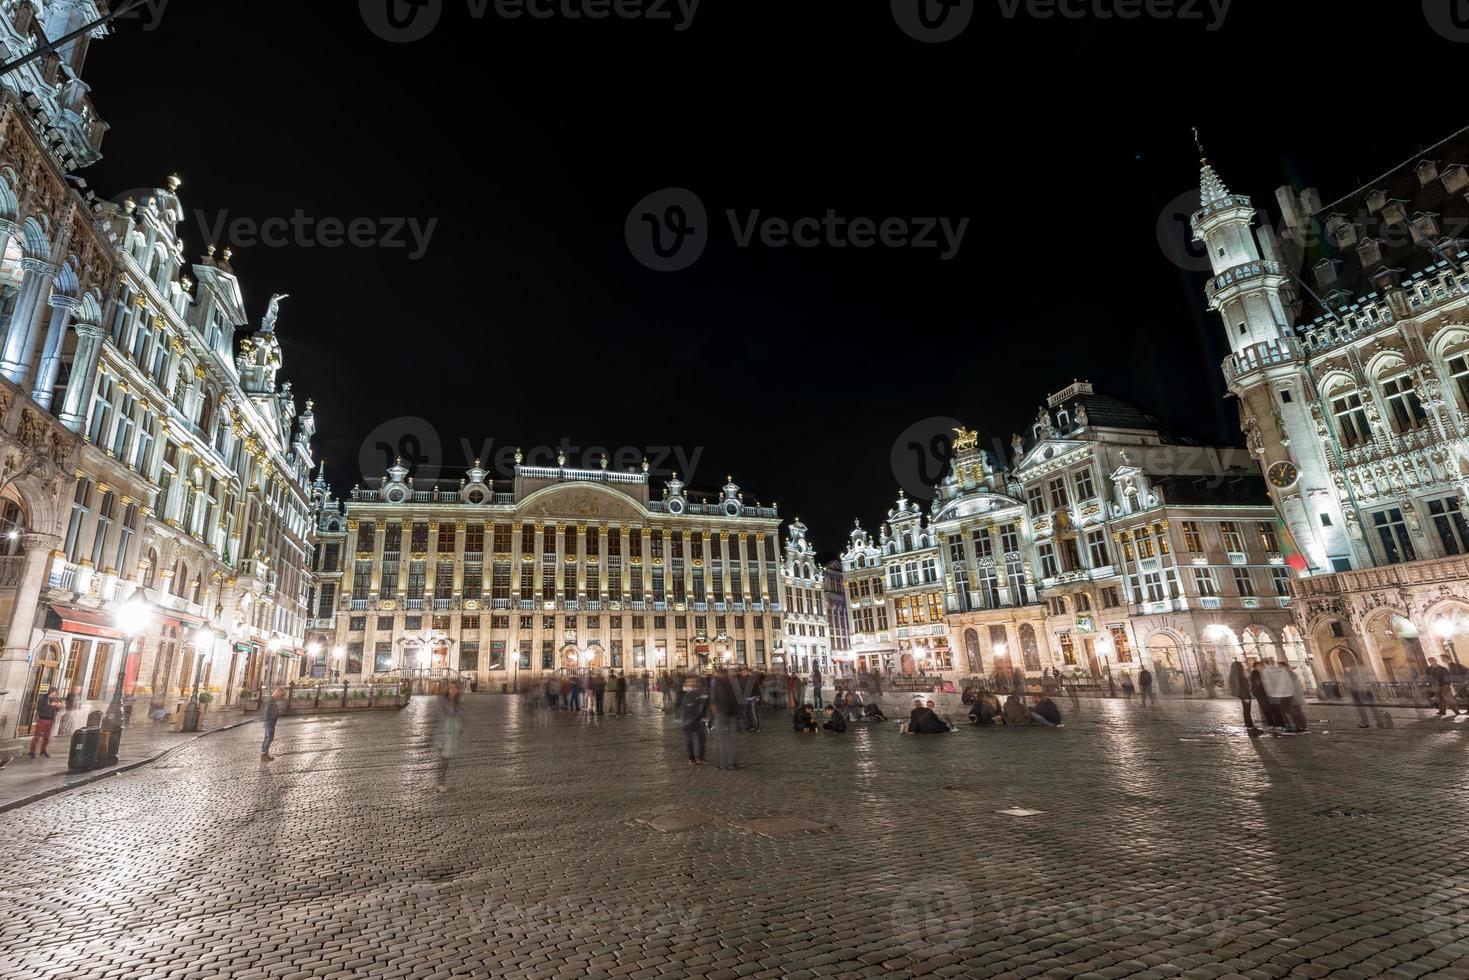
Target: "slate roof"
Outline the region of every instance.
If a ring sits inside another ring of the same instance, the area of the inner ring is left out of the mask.
[[[1258,506],[1273,506],[1263,475],[1240,472],[1231,472],[1221,475],[1189,476],[1148,474],[1150,481],[1162,492],[1165,503],[1173,505]]]
[[[1439,143],[1407,159],[1387,173],[1311,215],[1312,228],[1300,271],[1301,278],[1326,305],[1335,311],[1383,290],[1374,277],[1390,270],[1397,270],[1400,282],[1445,259],[1461,263],[1469,258],[1469,197],[1464,186],[1448,191],[1444,176],[1457,165],[1469,166],[1469,126]],[[1356,227],[1352,240],[1338,244],[1327,228],[1335,215]],[[1308,324],[1328,311],[1308,293],[1302,296],[1301,324]],[[1438,229],[1428,237],[1411,232],[1410,223],[1420,215],[1434,215]],[[1318,280],[1315,269],[1324,260],[1338,262],[1335,283],[1324,285]],[[1363,255],[1358,246],[1368,238],[1381,242],[1381,256]],[[1424,183],[1417,169],[1426,160],[1437,164],[1438,175]],[[1385,207],[1369,208],[1369,199],[1379,190],[1385,197]],[[1392,213],[1395,201],[1401,213]]]

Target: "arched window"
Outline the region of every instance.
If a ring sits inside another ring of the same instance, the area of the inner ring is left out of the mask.
[[[204,591],[204,585],[201,572],[195,576],[190,595],[190,600],[196,604],[202,602]]]
[[[973,674],[982,673],[982,659],[979,647],[979,637],[976,629],[970,628],[965,630],[964,640],[968,671]]]
[[[157,550],[149,549],[146,559],[142,562],[141,575],[142,585],[147,588],[156,588],[158,561]]]
[[[1341,378],[1326,397],[1334,417],[1339,439],[1344,447],[1350,448],[1370,442],[1372,436],[1367,414],[1359,393],[1346,378]]]
[[[24,553],[24,536],[27,524],[26,516],[17,502],[5,498],[0,509],[0,556],[16,556]]]
[[[1022,623],[1019,628],[1020,641],[1025,669],[1029,671],[1038,671],[1042,669],[1038,646],[1036,633],[1032,625],[1028,623]]]
[[[184,598],[188,580],[188,570],[184,561],[181,559],[176,562],[173,579],[170,585],[170,590],[173,595]]]

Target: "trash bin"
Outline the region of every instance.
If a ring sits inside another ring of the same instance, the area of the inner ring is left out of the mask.
[[[68,769],[73,772],[84,772],[96,767],[99,747],[100,727],[87,726],[75,730],[72,736],[68,761]]]

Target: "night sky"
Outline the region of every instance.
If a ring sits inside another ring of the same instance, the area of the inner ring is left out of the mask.
[[[109,131],[102,161],[84,174],[105,197],[182,175],[188,256],[197,260],[215,229],[304,214],[316,230],[289,245],[235,244],[234,265],[256,320],[272,292],[290,293],[280,316],[285,378],[317,404],[317,451],[339,493],[383,468],[382,439],[442,462],[445,482],[458,482],[466,456],[513,446],[679,447],[697,488],[715,489],[730,472],[748,493],[806,521],[823,553],[838,550],[855,516],[874,532],[903,478],[890,460],[899,434],[928,418],[955,417],[1005,445],[1050,393],[1078,376],[1169,418],[1182,433],[1240,441],[1218,365],[1228,346],[1203,301],[1201,275],[1180,270],[1158,244],[1159,215],[1198,182],[1192,125],[1230,187],[1265,204],[1288,178],[1317,185],[1328,202],[1464,124],[1431,108],[1469,48],[1437,34],[1416,3],[1384,5],[1236,0],[1219,31],[1203,20],[1004,19],[1002,2],[980,2],[966,31],[948,43],[921,44],[900,30],[887,3],[704,1],[685,31],[666,19],[508,19],[450,0],[426,40],[394,45],[373,34],[356,2],[272,4],[175,0],[93,46],[87,74]],[[958,253],[945,262],[937,249],[738,246],[725,210],[765,218],[970,219]],[[692,190],[707,208],[708,249],[684,271],[655,273],[634,259],[624,228],[635,202],[669,186]],[[358,237],[382,239],[408,218],[432,232],[423,256],[405,227],[398,247],[320,247],[326,219],[371,219]]]

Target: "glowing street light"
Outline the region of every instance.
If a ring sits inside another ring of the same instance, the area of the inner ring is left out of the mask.
[[[204,660],[215,645],[216,636],[213,631],[202,626],[195,633],[192,640],[196,653],[193,688],[185,713],[183,731],[193,732],[198,730],[200,721],[200,704],[199,699]]]
[[[122,695],[127,663],[132,641],[143,633],[151,623],[153,614],[149,606],[138,599],[132,599],[119,606],[114,613],[114,623],[125,638],[117,672],[112,699],[102,725],[102,733],[107,739],[106,759],[109,764],[116,764],[121,735],[123,710]]]

